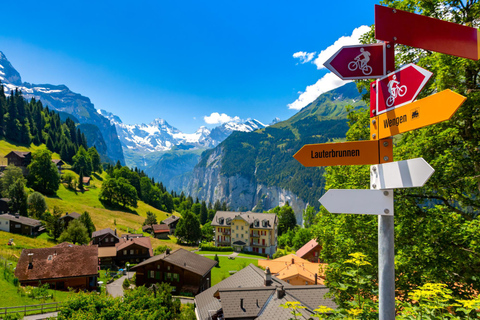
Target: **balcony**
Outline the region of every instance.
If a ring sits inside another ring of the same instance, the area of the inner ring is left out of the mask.
[[[250,245],[252,246],[263,247],[267,247],[269,246],[268,243],[263,244],[259,242],[255,241],[251,241]]]
[[[252,238],[259,238],[260,236],[258,232],[252,232],[251,235]]]
[[[229,229],[228,230],[224,230],[224,231],[218,233],[225,235],[230,235],[231,234],[231,230]]]

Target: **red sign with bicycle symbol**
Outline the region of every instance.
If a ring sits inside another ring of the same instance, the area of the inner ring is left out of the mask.
[[[337,51],[329,60],[325,62],[324,66],[331,71],[344,80],[359,79],[364,79],[379,78],[386,75],[385,64],[385,44],[366,44],[362,45],[346,46]]]
[[[381,78],[376,81],[376,113],[377,115],[412,102],[414,101],[425,85],[431,76],[431,72],[414,64],[409,64]]]

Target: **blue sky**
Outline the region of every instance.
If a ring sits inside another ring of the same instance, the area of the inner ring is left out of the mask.
[[[148,123],[157,118],[162,118],[185,133],[192,133],[200,126],[215,127],[221,119],[236,118],[243,120],[254,118],[268,124],[276,117],[285,121],[322,90],[340,84],[323,69],[318,69],[322,52],[342,37],[350,37],[357,27],[374,24],[374,6],[378,1],[138,1],[28,1],[19,2],[9,1],[2,4],[2,28],[0,34],[0,49],[20,73],[23,81],[34,83],[65,84],[73,91],[89,97],[96,108],[105,109],[119,116],[126,123]],[[349,43],[350,38],[343,38],[339,43]],[[358,29],[354,37],[366,29]]]

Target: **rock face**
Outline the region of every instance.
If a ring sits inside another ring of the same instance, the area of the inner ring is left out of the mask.
[[[104,156],[114,162],[118,160],[123,164],[125,163],[123,152],[115,127],[104,117],[97,112],[89,98],[73,92],[66,85],[36,84],[31,84],[27,82],[22,82],[20,75],[13,67],[2,52],[0,52],[0,80],[4,86],[7,96],[12,91],[16,89],[20,90],[25,98],[29,100],[32,98],[39,100],[46,106],[57,111],[72,115],[80,124],[89,124],[98,127],[102,137],[95,137],[90,133],[91,140],[87,138],[87,142],[89,146],[93,145],[92,141],[99,141],[103,140],[107,147]],[[97,149],[100,153],[102,151]]]
[[[294,210],[298,224],[302,224],[302,212],[306,208],[307,204],[290,191],[274,186],[267,186],[253,182],[239,175],[227,177],[221,174],[222,158],[224,154],[223,148],[218,147],[208,157],[206,166],[197,166],[192,173],[184,177],[183,181],[178,181],[178,186],[185,182],[187,186],[183,191],[187,194],[191,195],[193,199],[198,198],[211,203],[226,201],[231,210],[240,211],[256,210],[260,211],[272,209],[277,206],[282,206],[288,201],[290,205]]]

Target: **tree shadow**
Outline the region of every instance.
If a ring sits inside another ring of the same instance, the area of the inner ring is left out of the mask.
[[[98,174],[94,172],[95,173],[90,174],[98,180],[101,181],[103,181],[103,178]]]
[[[137,215],[139,215],[137,211],[128,207],[124,207],[118,204],[112,203],[108,201],[103,199],[99,199],[100,203],[101,202],[105,209],[109,210],[125,212]]]

